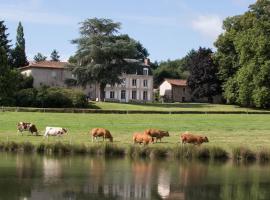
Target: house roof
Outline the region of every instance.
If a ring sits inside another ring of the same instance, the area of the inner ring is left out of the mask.
[[[172,85],[181,86],[187,86],[187,80],[179,79],[165,79],[165,81],[166,81]]]
[[[33,68],[44,68],[49,69],[47,68],[52,69],[64,69],[65,67],[68,63],[69,62],[65,62],[49,61],[43,61],[39,62],[33,62],[28,65],[29,66],[21,67],[20,70],[23,70]]]

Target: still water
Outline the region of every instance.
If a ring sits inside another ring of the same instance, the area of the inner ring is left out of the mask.
[[[146,160],[112,159],[84,157],[60,157],[16,154],[0,153],[0,199],[6,200],[13,199],[33,199],[37,200],[42,199],[46,200],[53,199],[126,199],[154,199],[200,200],[221,199],[227,200],[231,199],[244,200],[270,199],[270,165],[260,165],[256,164],[244,165],[238,165],[231,162],[223,163],[212,163],[187,161],[183,162],[177,161]]]

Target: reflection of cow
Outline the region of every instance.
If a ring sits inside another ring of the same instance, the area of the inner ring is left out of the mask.
[[[184,133],[183,133],[180,137],[182,141],[182,144],[189,143],[196,145],[200,145],[205,142],[209,142],[208,138],[205,136],[200,136],[191,134],[191,133],[186,132]]]
[[[66,128],[56,127],[46,127],[46,128],[45,132],[44,137],[53,136],[60,136],[66,133],[67,133],[67,129]]]
[[[22,135],[23,131],[28,131],[32,134],[36,133],[34,134],[38,135],[38,131],[35,125],[36,124],[33,124],[29,122],[19,122],[17,125],[18,132],[19,131]]]
[[[152,144],[154,141],[154,139],[150,136],[143,133],[134,133],[133,138],[133,140],[134,144],[139,143],[139,144],[143,144],[147,145],[148,144],[151,142]]]
[[[144,134],[151,136],[152,138],[156,138],[156,143],[158,139],[159,139],[161,143],[161,139],[164,137],[169,137],[169,135],[168,131],[166,131],[155,129],[148,129],[144,131]]]
[[[96,141],[98,137],[102,137],[103,138],[103,142],[106,138],[110,140],[110,142],[113,142],[113,138],[109,130],[102,128],[93,128],[91,131],[92,138],[92,142],[93,142],[95,138]]]

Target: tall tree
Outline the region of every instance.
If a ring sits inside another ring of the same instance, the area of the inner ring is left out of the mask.
[[[8,61],[6,52],[4,47],[0,47],[0,105],[12,105],[13,100],[13,96],[16,91],[18,81],[18,77],[19,73],[15,70],[11,70],[8,64]]]
[[[3,47],[6,54],[7,55],[8,63],[9,65],[11,62],[11,48],[10,50],[11,45],[9,43],[12,41],[8,40],[8,38],[9,34],[5,32],[7,31],[7,29],[4,23],[4,21],[0,21],[0,47]]]
[[[218,39],[215,44],[217,48],[217,52],[215,58],[219,66],[219,76],[223,82],[222,84],[224,96],[227,100],[227,102],[241,105],[242,106],[270,107],[270,80],[269,76],[270,70],[270,35],[268,30],[270,30],[270,1],[266,0],[258,0],[256,3],[250,6],[248,11],[242,15],[231,17],[225,20],[223,26],[224,32]]]
[[[145,49],[138,46],[138,42],[125,35],[117,34],[120,29],[120,24],[109,19],[102,19],[94,18],[92,19],[88,19],[81,23],[80,32],[80,38],[73,40],[72,43],[77,45],[78,49],[76,53],[72,58],[73,64],[71,68],[76,76],[79,84],[84,85],[95,82],[99,84],[100,88],[100,99],[104,101],[105,93],[105,88],[106,84],[113,84],[122,82],[120,81],[119,76],[133,65],[126,61],[126,58],[136,58],[144,56],[138,49]]]
[[[51,56],[51,61],[58,61],[56,62],[61,61],[59,59],[60,57],[58,52],[55,48],[52,52],[50,58]]]
[[[12,53],[12,66],[16,68],[25,66],[29,64],[27,60],[27,59],[25,51],[25,43],[23,27],[21,23],[20,21],[17,30],[16,44],[15,48]]]
[[[47,57],[40,53],[36,53],[38,54],[34,56],[34,60],[37,62],[45,61],[47,58]]]
[[[188,85],[191,89],[192,93],[192,96],[196,98],[202,98],[207,97],[209,102],[212,102],[213,98],[213,96],[217,95],[221,93],[220,88],[220,82],[217,75],[218,69],[214,62],[212,58],[213,53],[211,49],[203,48],[200,47],[199,50],[195,51],[193,50],[188,54],[186,64],[189,69]]]

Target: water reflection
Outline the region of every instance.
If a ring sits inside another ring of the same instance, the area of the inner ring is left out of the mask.
[[[213,164],[198,162],[158,161],[142,160],[132,161],[128,159],[110,159],[82,157],[66,157],[62,158],[50,157],[43,157],[36,155],[17,155],[0,153],[0,199],[102,199],[175,199],[182,200],[213,199],[217,200],[242,199],[270,199],[270,169],[269,165],[260,166],[256,164],[250,165],[234,165],[233,163]]]
[[[43,180],[45,184],[57,183],[56,182],[60,180],[59,179],[61,176],[62,172],[62,168],[59,160],[54,158],[55,159],[51,158],[44,157],[43,160],[43,176],[44,176]]]

